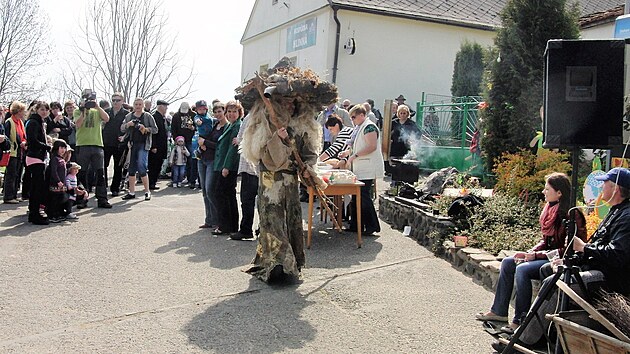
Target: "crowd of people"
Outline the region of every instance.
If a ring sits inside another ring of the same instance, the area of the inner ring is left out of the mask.
[[[56,102],[33,101],[29,106],[17,101],[1,114],[0,137],[0,150],[9,155],[3,182],[3,200],[6,205],[28,202],[28,222],[39,225],[78,220],[73,208],[84,209],[92,199],[98,208],[112,208],[109,199],[122,196],[122,200],[136,199],[137,180],[141,181],[144,200],[151,200],[153,191],[160,188],[158,180],[170,174],[170,188],[200,188],[203,197],[205,216],[201,227],[216,235],[225,234],[236,240],[251,239],[257,231],[253,224],[257,199],[260,208],[259,184],[260,172],[265,170],[265,161],[250,161],[239,154],[248,124],[243,107],[238,101],[221,102],[215,99],[210,105],[203,99],[192,105],[183,101],[176,112],[168,113],[169,102],[158,100],[153,110],[151,101],[139,97],[128,103],[122,93],[118,92],[99,102],[87,90],[78,106],[74,101]],[[352,170],[365,185],[362,189],[362,205],[357,206],[354,199],[350,202],[349,231],[356,231],[360,226],[365,234],[379,233],[380,226],[371,197],[371,190],[375,179],[383,176],[383,159],[380,148],[382,116],[371,100],[351,106],[349,100],[343,100],[347,110],[333,103],[309,118],[317,126],[324,138],[314,146],[315,160]],[[240,192],[241,203],[240,214],[237,202],[237,176],[241,178]],[[362,225],[356,225],[356,211],[362,212]],[[293,131],[289,129],[285,138],[292,137]],[[294,228],[301,230],[301,223],[296,222]],[[289,110],[290,106],[286,105],[280,109]],[[400,104],[400,110],[409,109]]]

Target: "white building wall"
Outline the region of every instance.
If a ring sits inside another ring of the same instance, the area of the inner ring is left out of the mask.
[[[258,71],[262,65],[267,65],[272,68],[281,58],[285,56],[296,59],[296,65],[304,69],[310,68],[316,72],[326,80],[331,80],[326,69],[330,66],[328,57],[329,43],[331,37],[330,28],[331,12],[327,7],[304,15],[295,20],[286,23],[277,27],[273,30],[265,32],[243,42],[242,79],[246,80],[253,77],[254,73]],[[317,22],[317,29],[316,44],[307,48],[295,51],[287,51],[287,31],[290,26],[314,18]],[[332,33],[333,42],[334,44],[334,33]]]
[[[384,100],[396,98],[401,93],[408,99],[407,103],[414,107],[423,92],[450,96],[454,59],[462,43],[466,40],[486,46],[492,45],[495,32],[369,14],[343,10],[338,13],[341,29],[337,82],[340,99],[348,98],[355,103],[364,102],[368,97],[375,100],[377,108],[382,109]],[[270,19],[276,10],[263,6],[272,0],[258,0],[243,39],[242,80],[248,80],[263,64],[271,67],[283,56],[295,57],[300,68],[312,68],[323,80],[332,81],[336,27],[332,10],[328,7],[312,6],[313,12],[308,13],[309,8],[303,8],[300,17],[290,21]],[[317,45],[293,52],[286,51],[287,27],[313,17],[317,17]],[[356,50],[355,55],[348,55],[343,47],[349,37],[355,38]],[[266,26],[279,23],[273,28],[265,30]]]
[[[346,11],[338,11],[341,24],[341,46],[350,37],[354,37],[356,44],[356,53],[350,56],[341,49],[339,59],[339,70],[337,74],[337,81],[340,97],[349,99],[353,102],[362,102],[368,98],[373,98],[378,109],[382,109],[384,100],[396,98],[401,93],[407,98],[406,103],[413,106],[420,100],[422,92],[451,96],[450,92],[455,56],[464,41],[476,42],[485,47],[493,44],[495,32],[472,29],[468,28]]]
[[[580,31],[580,39],[609,39],[613,38],[614,34],[614,22],[605,24],[583,29]]]
[[[274,5],[272,0],[257,0],[255,3],[242,39],[245,41],[263,32],[274,29],[279,26],[282,26],[289,22],[293,21],[304,15],[312,12],[323,7],[326,7],[328,3],[326,0],[279,0]]]

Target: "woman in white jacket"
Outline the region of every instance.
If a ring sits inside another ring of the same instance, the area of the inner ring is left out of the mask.
[[[366,118],[366,111],[363,105],[355,105],[349,112],[351,118],[355,126],[353,133],[350,139],[350,150],[344,152],[342,156],[347,159],[347,163],[359,180],[365,184],[361,189],[361,206],[362,234],[367,235],[380,232],[380,224],[371,197],[371,190],[376,178],[380,178],[384,176],[384,163],[382,153],[379,147],[381,138],[379,130],[375,123]],[[349,231],[356,232],[358,229],[356,223],[356,198],[354,195],[351,202],[351,215]]]

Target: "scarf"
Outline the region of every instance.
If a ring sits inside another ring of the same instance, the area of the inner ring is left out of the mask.
[[[551,202],[546,204],[540,216],[539,220],[541,227],[542,234],[545,236],[555,236],[557,231],[556,222],[558,216],[559,202]]]
[[[25,141],[26,138],[25,133],[25,129],[24,124],[22,120],[15,117],[16,116],[10,116],[13,121],[15,126],[16,132],[16,136],[19,136],[20,141]]]

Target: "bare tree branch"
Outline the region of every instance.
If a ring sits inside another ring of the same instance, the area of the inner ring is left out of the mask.
[[[48,60],[49,46],[45,36],[48,31],[48,20],[40,11],[38,0],[0,0],[0,100],[8,101],[17,99],[24,100],[39,96],[43,88],[35,86],[41,67]]]
[[[82,68],[72,67],[70,80],[66,80],[66,85],[77,85],[89,82],[88,78],[93,78],[92,88],[107,94],[115,92],[122,92],[128,100],[138,97],[150,99],[156,98],[174,100],[182,98],[190,94],[194,78],[192,62],[189,68],[174,49],[175,45],[175,38],[166,32],[168,17],[162,12],[162,3],[155,0],[91,0],[80,26],[81,38],[73,43],[74,51]],[[76,93],[86,86],[72,88]]]

